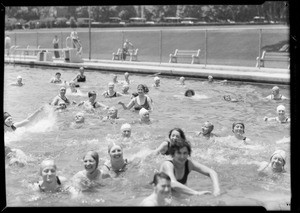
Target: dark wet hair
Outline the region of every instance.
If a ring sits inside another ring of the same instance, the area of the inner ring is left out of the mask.
[[[140,83],[137,87],[137,89],[140,88],[142,88],[144,92],[145,93],[146,93],[146,89],[145,85],[141,84]]]
[[[163,172],[156,172],[154,175],[152,183],[151,181],[150,184],[154,184],[152,185],[156,186],[160,178],[161,179],[166,179],[167,181],[171,181],[170,176]]]
[[[180,136],[183,140],[186,140],[186,138],[185,134],[182,129],[178,128],[174,128],[170,130],[169,133],[169,138],[170,138],[173,131],[175,131],[179,132]]]
[[[60,74],[62,73],[58,72],[54,75],[59,75],[57,74],[62,75]]]
[[[97,94],[96,93],[95,91],[89,91],[88,93],[88,97],[90,97]]]
[[[173,143],[171,143],[170,148],[170,153],[172,157],[174,156],[176,151],[178,151],[183,148],[186,147],[188,151],[188,155],[190,156],[191,154],[191,150],[192,152],[190,142],[186,140],[182,140],[184,141],[176,141]]]
[[[195,91],[191,89],[187,89],[189,90],[186,90],[185,94],[183,95],[188,96],[188,93],[191,92],[193,97],[195,95]]]
[[[234,122],[232,126],[232,132],[234,128],[237,124],[241,124],[243,127],[243,133],[245,133],[245,127],[244,123],[240,122]]]

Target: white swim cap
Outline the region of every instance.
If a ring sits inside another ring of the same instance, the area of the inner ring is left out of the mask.
[[[161,79],[157,76],[155,76],[154,79],[154,81],[159,80]]]
[[[271,89],[274,90],[279,90],[279,87],[277,86],[275,86]]]
[[[182,76],[181,78],[180,76],[180,80],[184,80],[186,78]]]
[[[121,131],[126,130],[131,130],[131,125],[128,123],[124,123],[121,127]]]
[[[208,77],[209,78],[213,78],[210,74]]]
[[[281,157],[284,161],[284,166],[286,162],[286,155],[285,151],[281,150],[277,150],[271,155],[270,160],[272,160],[273,156],[276,155],[276,154],[281,156]]]
[[[23,78],[19,75],[18,77],[17,75],[17,79],[21,79]]]
[[[147,109],[143,108],[141,108],[139,112],[139,115],[142,117],[145,113],[149,112]]]
[[[283,105],[279,105],[277,108],[277,113],[280,109],[281,110],[285,111],[285,107]]]

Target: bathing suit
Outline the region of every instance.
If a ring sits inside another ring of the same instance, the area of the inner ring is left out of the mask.
[[[135,99],[135,104],[136,104],[134,108],[135,110],[139,110],[143,108],[147,109],[148,111],[150,107],[148,101],[147,100],[147,96],[144,103],[145,104],[140,105],[137,103],[137,99]]]
[[[56,190],[60,190],[61,182],[62,181],[60,181],[58,176],[56,176],[57,183],[59,186],[60,187]],[[38,182],[38,185],[41,192],[45,192],[45,191],[41,186]]]
[[[67,104],[70,104],[70,102],[65,96],[64,100],[60,95],[57,96]]]
[[[111,165],[107,165],[107,163],[104,163],[104,165],[108,168],[109,172],[111,170],[115,172],[115,173],[124,172],[126,168],[126,166],[128,163],[127,159],[125,159],[124,162],[124,164],[122,168],[116,171],[112,169]]]
[[[117,97],[117,92],[115,92],[111,97],[108,92],[107,90],[106,93],[104,95],[105,97],[110,98]]]
[[[96,103],[98,102],[95,102],[92,104],[93,108],[96,108]]]
[[[271,94],[271,99],[276,100],[282,100],[282,94],[280,94],[280,97],[276,98],[275,98],[273,94]]]
[[[188,163],[188,159],[185,164],[185,169],[184,174],[182,178],[180,180],[176,179],[177,181],[183,184],[186,184],[188,175],[190,171],[189,172]],[[174,165],[173,161],[172,160],[168,160],[173,164]],[[174,176],[175,174],[175,166],[174,168]]]
[[[79,74],[77,77],[77,82],[85,82],[86,81],[86,77],[85,76],[83,77]]]
[[[276,120],[281,123],[287,123],[289,118],[287,116],[285,120],[281,121],[277,118],[279,117],[276,117]]]

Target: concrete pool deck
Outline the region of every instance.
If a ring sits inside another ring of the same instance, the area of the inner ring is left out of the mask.
[[[216,79],[225,79],[235,81],[261,83],[265,83],[285,85],[290,85],[290,70],[288,69],[260,67],[262,68],[237,66],[217,65],[191,64],[175,63],[142,62],[140,61],[135,62],[125,61],[121,61],[85,59],[83,63],[72,63],[66,62],[62,59],[53,59],[53,62],[36,61],[36,56],[15,56],[14,58],[5,56],[5,64],[27,65],[31,67],[38,66],[53,67],[62,68],[77,69],[82,66],[87,70],[94,70],[106,72],[108,71],[117,72],[127,72],[139,74],[145,74],[149,75],[157,73],[164,76],[183,76],[187,78],[200,78],[207,79],[207,75],[211,75]]]

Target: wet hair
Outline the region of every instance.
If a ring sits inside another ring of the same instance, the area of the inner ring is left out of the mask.
[[[243,127],[243,133],[245,133],[245,127],[244,123],[240,122],[234,122],[232,126],[232,133],[234,129],[234,128],[237,124],[241,124]]]
[[[187,89],[189,90],[186,90],[185,94],[183,95],[188,96],[188,93],[191,92],[193,97],[195,95],[195,91],[191,89]]]
[[[171,181],[171,178],[166,173],[162,172],[156,172],[154,175],[152,183],[151,181],[150,184],[154,184],[152,185],[156,186],[160,178],[161,179],[166,179],[167,181]]]
[[[56,171],[57,169],[57,167],[54,160],[49,158],[47,158],[41,162],[40,165],[40,175],[42,175],[43,168],[45,167],[46,162],[51,162],[51,165],[52,163]]]
[[[186,138],[185,134],[182,129],[178,128],[174,128],[170,130],[169,133],[169,138],[170,138],[173,131],[175,131],[179,132],[180,136],[183,140],[186,140]]]
[[[146,92],[146,86],[142,84],[139,84],[137,87],[137,89],[142,88],[145,94]],[[147,87],[148,91],[149,93],[149,89]]]
[[[84,161],[84,158],[88,155],[90,155],[96,162],[96,168],[98,168],[99,160],[99,156],[97,152],[95,151],[89,151],[84,155],[83,159]]]
[[[189,141],[185,140],[181,141],[176,141],[173,143],[171,143],[170,148],[170,153],[172,157],[174,156],[176,151],[178,151],[183,148],[186,147],[188,151],[188,154],[190,157],[191,153],[191,146]]]
[[[62,75],[60,74],[62,73],[58,72],[54,75],[59,75],[57,74]]]
[[[88,97],[90,97],[97,94],[96,93],[95,91],[89,91],[88,93]]]
[[[110,153],[110,151],[112,148],[112,147],[117,145],[117,146],[121,147],[122,151],[123,149],[123,148],[121,144],[115,143],[113,142],[109,144],[108,147],[108,153]]]

